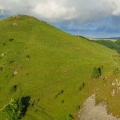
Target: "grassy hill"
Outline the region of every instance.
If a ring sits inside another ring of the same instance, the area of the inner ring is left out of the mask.
[[[8,104],[11,98],[25,97],[28,96],[30,97],[29,106],[27,110],[26,115],[21,119],[26,120],[69,120],[69,115],[73,115],[82,104],[85,99],[92,94],[98,85],[103,86],[103,77],[111,75],[113,70],[116,66],[115,62],[112,57],[116,52],[101,45],[89,41],[84,38],[78,38],[74,36],[68,34],[42,21],[40,21],[33,17],[22,15],[20,16],[7,18],[0,21],[0,99],[0,108],[3,108],[4,105]],[[98,67],[102,67],[102,77],[95,81],[91,78],[91,74],[95,66]],[[16,92],[11,92],[11,87],[15,85],[17,86]],[[0,112],[0,120],[5,119],[5,116]],[[81,91],[80,87],[84,82],[85,86]]]

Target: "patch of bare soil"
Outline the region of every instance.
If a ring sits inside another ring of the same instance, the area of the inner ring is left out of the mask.
[[[83,107],[80,111],[78,116],[80,117],[80,120],[120,120],[120,118],[115,117],[110,114],[108,114],[106,108],[106,104],[105,103],[101,103],[97,105],[95,105],[95,94],[94,94],[88,98],[84,103]]]

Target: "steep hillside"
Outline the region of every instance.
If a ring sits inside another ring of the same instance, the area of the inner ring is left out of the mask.
[[[33,17],[22,15],[23,16],[12,17],[4,19],[0,21],[0,99],[0,108],[4,108],[2,107],[10,102],[11,98],[26,97],[26,96],[30,97],[29,106],[27,110],[26,115],[21,119],[26,120],[62,120],[69,119],[69,116],[75,112],[87,97],[91,95],[96,87],[96,82],[90,78],[94,67],[102,67],[102,76],[109,76],[112,72],[115,66],[112,56],[116,52],[103,46],[89,41],[84,38],[78,38],[63,32],[56,28],[42,21],[37,20]],[[16,91],[11,93],[11,87],[16,85],[17,87]],[[0,120],[5,119],[5,116],[0,112]],[[81,91],[80,88],[84,82],[84,87]]]

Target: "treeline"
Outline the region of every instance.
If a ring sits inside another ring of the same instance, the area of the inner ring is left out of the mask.
[[[93,40],[93,42],[95,42],[99,44],[101,44],[107,47],[117,51],[119,54],[120,52],[120,40],[115,41],[107,40]]]

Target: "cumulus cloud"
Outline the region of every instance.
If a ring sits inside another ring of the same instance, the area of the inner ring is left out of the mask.
[[[0,9],[4,10],[6,15],[26,14],[30,15],[49,21],[54,22],[73,21],[80,23],[81,23],[94,19],[98,19],[104,17],[106,17],[112,15],[120,15],[120,1],[118,0],[79,0],[40,0],[36,0],[32,1],[28,0],[0,0]]]
[[[70,8],[66,6],[65,7],[65,3],[60,3],[55,0],[50,1],[46,0],[45,2],[41,2],[33,9],[34,13],[38,14],[38,16],[40,15],[41,17],[51,20],[55,21],[68,20],[72,19],[76,17],[76,10],[75,6],[71,6]]]
[[[114,0],[116,1],[112,1],[113,9],[114,7],[112,14],[115,15],[119,16],[120,14],[120,1],[118,0]]]

